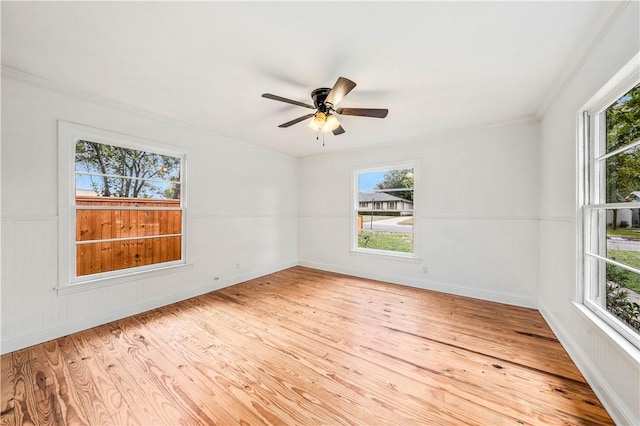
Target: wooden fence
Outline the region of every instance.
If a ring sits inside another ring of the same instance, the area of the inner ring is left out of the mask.
[[[76,197],[76,205],[80,207],[76,211],[76,274],[80,276],[160,263],[181,259],[182,239],[181,235],[182,231],[182,210],[155,210],[155,208],[170,207],[175,208],[180,206],[180,200],[156,200],[125,198]],[[108,210],[83,209],[82,206],[111,206]],[[136,210],[124,210],[117,207],[137,207]],[[113,241],[96,241],[117,239]]]

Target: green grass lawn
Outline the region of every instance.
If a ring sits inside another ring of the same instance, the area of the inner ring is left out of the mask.
[[[409,253],[413,253],[413,235],[405,233],[375,232],[363,230],[359,233],[358,240],[358,247],[363,248]]]
[[[607,279],[614,281],[621,285],[634,291],[640,294],[640,275],[614,266],[615,265],[609,265],[607,271]],[[607,249],[607,257],[620,263],[631,266],[640,270],[640,253],[639,251]]]

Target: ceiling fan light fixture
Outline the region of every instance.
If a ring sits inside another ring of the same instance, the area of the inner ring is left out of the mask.
[[[327,121],[327,118],[325,114],[321,112],[317,112],[314,116],[312,120],[309,122],[308,127],[317,132],[318,131],[323,130],[324,127]]]
[[[329,114],[326,119],[326,122],[322,129],[322,133],[330,132],[336,129],[340,126],[340,122],[337,119],[334,114]]]

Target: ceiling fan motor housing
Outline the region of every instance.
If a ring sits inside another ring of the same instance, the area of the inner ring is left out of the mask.
[[[321,112],[326,114],[330,111],[330,107],[325,104],[325,101],[328,95],[332,88],[318,88],[313,90],[311,94],[312,99],[316,108]]]

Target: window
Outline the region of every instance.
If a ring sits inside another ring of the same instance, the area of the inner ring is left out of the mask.
[[[635,74],[631,73],[629,78],[618,78],[599,93],[596,99],[587,104],[580,121],[583,138],[582,182],[583,186],[582,200],[583,230],[582,250],[583,254],[584,304],[631,342],[640,348],[640,117],[640,84],[637,68]]]
[[[66,183],[68,196],[60,213],[62,227],[61,238],[65,254],[63,284],[76,283],[163,268],[184,263],[185,204],[184,199],[184,155],[155,147],[134,138],[67,123],[60,123],[61,165],[61,184]]]
[[[415,169],[413,165],[400,166],[356,171],[354,175],[355,186],[354,197],[354,215],[355,231],[353,237],[353,250],[358,251],[409,257],[414,257],[414,227],[413,223],[414,207],[414,191]]]

